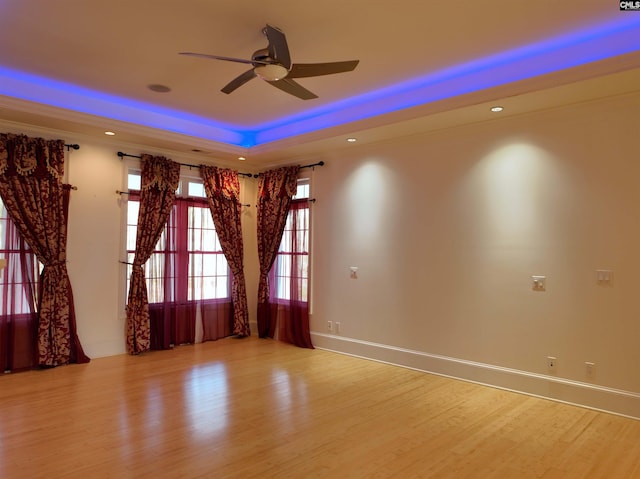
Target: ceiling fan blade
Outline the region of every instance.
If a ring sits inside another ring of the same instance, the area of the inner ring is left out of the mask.
[[[288,69],[291,67],[291,60],[286,38],[284,33],[279,29],[267,24],[264,31],[269,43],[268,47],[269,55],[272,59],[279,63]]]
[[[301,99],[306,100],[317,98],[319,97],[288,77],[283,79],[275,81],[267,81],[273,86],[280,89],[285,92],[295,96]]]
[[[265,62],[255,61],[235,58],[215,55],[197,53],[187,52],[181,52],[178,54],[182,55],[198,57],[202,58],[211,59],[221,60],[247,64],[262,63],[267,63]]]
[[[237,77],[230,82],[224,87],[220,90],[227,94],[232,92],[252,79],[256,77],[256,75],[253,69],[250,69]]]
[[[354,60],[352,61],[347,61],[324,63],[302,64],[293,64],[288,75],[289,78],[293,78],[312,77],[347,72],[354,70],[358,64],[360,60]]]

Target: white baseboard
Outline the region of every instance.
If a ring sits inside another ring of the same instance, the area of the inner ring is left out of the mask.
[[[640,420],[640,393],[630,392],[562,378],[443,356],[376,343],[352,339],[334,335],[311,332],[314,347],[322,349],[444,376],[566,403],[634,418]]]

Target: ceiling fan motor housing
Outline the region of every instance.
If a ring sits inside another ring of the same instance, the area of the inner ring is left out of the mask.
[[[269,56],[269,52],[267,48],[266,48],[255,51],[252,56],[252,61],[257,63],[259,64],[270,63],[274,63],[275,61],[274,59]]]

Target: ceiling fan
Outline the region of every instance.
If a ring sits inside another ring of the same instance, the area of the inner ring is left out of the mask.
[[[300,64],[292,63],[285,35],[280,29],[267,24],[262,31],[268,41],[268,46],[253,53],[251,60],[199,53],[183,52],[179,54],[240,63],[251,64],[252,68],[238,76],[220,90],[225,93],[229,94],[256,76],[285,92],[304,100],[318,98],[315,94],[305,88],[294,80],[295,78],[311,77],[353,71],[358,64],[360,60],[323,63]]]

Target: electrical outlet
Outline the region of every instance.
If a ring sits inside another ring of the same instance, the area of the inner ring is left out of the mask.
[[[595,375],[595,363],[587,361],[586,363],[585,361],[585,373],[587,378],[590,379],[594,379]]]
[[[333,325],[332,321],[327,321],[327,331],[329,332],[333,332]]]
[[[548,356],[547,359],[547,367],[549,372],[555,372],[557,367],[557,358],[552,356]]]
[[[336,334],[340,334],[341,332],[341,323],[339,322],[335,322],[335,330]]]
[[[533,291],[542,292],[546,291],[546,276],[542,276],[534,275],[535,276],[531,276],[532,282],[532,287]]]
[[[599,286],[612,287],[613,285],[613,271],[609,270],[596,270],[596,281]]]

